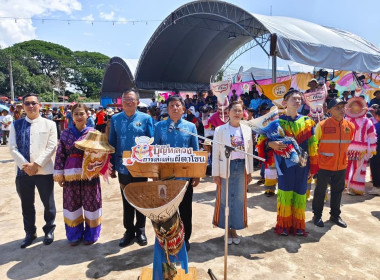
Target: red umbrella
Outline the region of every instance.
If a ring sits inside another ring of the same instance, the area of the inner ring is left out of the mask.
[[[1,96],[0,99],[4,100],[8,100],[8,97],[4,96]]]

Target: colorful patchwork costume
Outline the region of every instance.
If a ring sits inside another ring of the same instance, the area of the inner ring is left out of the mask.
[[[270,149],[264,147],[264,152],[268,161],[266,164],[268,167],[273,166],[272,155],[273,152],[275,159],[275,165],[278,175],[277,211],[277,216],[276,233],[280,234],[287,233],[295,233],[305,235],[305,218],[306,200],[307,180],[309,174],[314,175],[318,169],[317,146],[317,141],[314,134],[314,123],[309,117],[299,115],[294,119],[288,116],[284,115],[279,118],[280,125],[284,131],[286,136],[294,137],[299,146],[304,150],[308,152],[309,160],[304,168],[297,164],[289,165],[286,159],[276,154]],[[259,145],[266,146],[265,141],[269,140],[262,135],[259,140]],[[259,149],[259,155],[263,153],[263,149]]]
[[[345,181],[348,191],[353,194],[363,195],[365,190],[365,180],[367,164],[372,155],[376,153],[377,138],[375,128],[371,120],[366,117],[367,105],[362,97],[354,97],[348,101],[346,113],[346,119],[353,123],[356,129],[354,139],[351,143],[348,149],[348,164]],[[353,114],[350,110],[350,106],[355,102],[359,103],[363,109],[359,114]]]

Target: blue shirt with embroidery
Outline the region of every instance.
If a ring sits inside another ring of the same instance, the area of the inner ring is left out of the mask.
[[[31,123],[30,123],[29,123],[25,118],[14,121],[14,125],[16,142],[18,150],[25,159],[29,162],[30,160],[30,133]],[[27,175],[24,171],[17,167],[17,177]]]
[[[153,122],[151,117],[147,114],[137,111],[136,113],[130,117],[129,117],[123,112],[117,114],[112,116],[111,121],[110,127],[109,142],[115,149],[115,153],[112,154],[110,162],[113,164],[113,169],[120,173],[127,175],[129,173],[127,168],[122,164],[122,155],[124,151],[131,151],[131,148],[136,145],[135,141],[135,137],[144,136],[153,137]]]
[[[161,145],[165,145],[169,144],[172,147],[192,147],[194,151],[199,151],[198,137],[187,134],[184,132],[174,129],[169,133],[169,127],[172,121],[169,117],[167,120],[162,121],[158,122],[155,126],[154,133],[154,144]],[[177,127],[181,129],[186,130],[194,134],[197,134],[196,126],[192,123],[182,119],[181,119],[175,123],[175,127]]]

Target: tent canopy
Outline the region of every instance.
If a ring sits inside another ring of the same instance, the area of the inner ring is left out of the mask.
[[[247,50],[246,44],[250,44],[250,48],[260,46],[268,56],[271,52],[281,58],[309,65],[327,68],[364,72],[380,72],[380,51],[370,43],[351,33],[292,18],[259,15],[250,13],[230,3],[219,1],[209,1],[201,0],[188,3],[180,7],[169,15],[160,25],[149,40],[140,58],[135,74],[137,87],[145,89],[168,90],[194,90],[207,88],[211,77],[221,69],[226,61],[237,53],[242,53]],[[268,50],[272,41],[271,51]]]
[[[362,72],[380,72],[380,50],[371,43],[360,37],[352,33],[334,28],[327,27],[295,18],[252,14],[271,34],[276,34],[277,38],[277,42],[276,46],[277,56],[286,60],[291,60],[300,63],[324,68]]]
[[[107,65],[103,79],[101,93],[102,97],[106,97],[115,98],[120,97],[124,89],[134,88],[134,79],[132,74],[127,64],[124,60],[119,57],[112,57],[108,65]]]

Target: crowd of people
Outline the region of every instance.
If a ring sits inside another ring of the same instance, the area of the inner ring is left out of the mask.
[[[123,163],[122,151],[131,151],[136,136],[154,137],[154,144],[176,147],[191,147],[195,151],[203,149],[209,152],[209,172],[217,186],[213,225],[225,229],[225,196],[226,180],[230,180],[229,205],[228,244],[241,244],[237,231],[248,226],[246,198],[247,186],[252,180],[251,175],[258,164],[251,157],[237,151],[231,153],[229,174],[227,174],[225,153],[219,145],[212,145],[212,139],[248,153],[256,153],[267,160],[262,165],[262,176],[267,196],[277,195],[277,217],[275,232],[284,236],[291,234],[306,236],[305,215],[308,191],[313,178],[317,179],[312,206],[314,215],[313,221],[316,226],[323,227],[322,215],[327,186],[331,188],[330,221],[342,227],[348,227],[341,217],[341,198],[346,186],[349,195],[364,195],[366,168],[369,160],[373,186],[369,194],[380,194],[380,156],[379,152],[380,120],[380,91],[375,92],[375,97],[368,105],[362,97],[347,98],[346,94],[338,95],[331,85],[328,95],[329,99],[324,106],[324,117],[317,121],[308,116],[300,91],[291,89],[284,95],[282,105],[286,109],[278,121],[286,136],[293,138],[301,149],[299,164],[290,165],[278,154],[288,146],[282,142],[270,140],[263,135],[257,135],[240,120],[250,120],[267,113],[273,104],[254,87],[247,93],[237,96],[235,91],[222,105],[211,91],[204,91],[184,99],[176,94],[158,103],[153,99],[152,104],[145,113],[138,110],[140,100],[139,93],[132,88],[122,93],[122,111],[100,107],[97,112],[80,103],[64,108],[42,108],[38,95],[28,94],[23,97],[22,110],[18,110],[19,117],[13,112],[14,121],[3,112],[2,125],[9,130],[9,149],[17,165],[16,186],[21,201],[25,235],[21,248],[29,246],[36,238],[34,191],[36,186],[45,209],[44,244],[49,245],[54,239],[56,209],[54,199],[54,180],[63,188],[63,211],[67,239],[73,247],[82,242],[87,245],[97,242],[101,231],[102,205],[101,186],[98,175],[89,180],[82,177],[83,151],[75,147],[75,142],[84,139],[89,132],[96,129],[108,135],[109,144],[115,148],[115,153],[111,155],[112,170],[110,176],[119,180],[123,205],[123,224],[125,231],[119,243],[119,247],[126,247],[135,239],[142,247],[148,243],[145,233],[146,218],[124,198],[123,189],[128,183],[148,181],[148,178],[134,178]],[[179,208],[180,215],[184,225],[186,251],[190,250],[190,241],[192,230],[192,204],[193,188],[199,184],[200,178],[181,178],[190,182]],[[184,133],[184,130],[207,137],[209,141]],[[318,86],[317,81],[313,79],[308,83],[311,90]],[[171,129],[173,125],[183,130]]]

